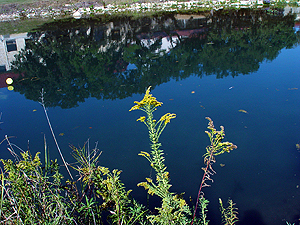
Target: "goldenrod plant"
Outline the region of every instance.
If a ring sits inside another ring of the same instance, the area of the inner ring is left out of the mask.
[[[237,213],[238,215],[238,210],[235,206],[236,204],[230,199],[228,199],[228,207],[224,208],[223,203],[221,198],[219,198],[220,209],[222,217],[222,221],[224,225],[234,225],[237,221],[238,223],[238,218]]]
[[[176,114],[168,113],[162,116],[158,121],[154,119],[153,113],[158,107],[162,105],[162,102],[157,101],[150,93],[150,88],[149,86],[144,97],[141,101],[135,101],[135,105],[129,110],[140,110],[145,112],[147,117],[142,116],[136,120],[145,124],[149,131],[150,147],[152,151],[150,153],[143,151],[139,154],[144,157],[149,161],[150,165],[156,172],[156,180],[152,180],[151,178],[146,178],[146,181],[138,184],[138,186],[143,186],[147,190],[149,195],[158,195],[162,200],[162,204],[160,208],[155,208],[159,211],[157,215],[150,215],[146,218],[150,219],[151,224],[187,224],[190,216],[190,211],[186,201],[177,195],[169,191],[171,186],[169,176],[166,165],[164,163],[165,159],[163,155],[163,150],[160,149],[161,145],[159,138],[168,123],[170,123],[170,120],[176,117]]]

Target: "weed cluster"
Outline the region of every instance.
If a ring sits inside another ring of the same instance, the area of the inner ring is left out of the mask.
[[[196,224],[207,225],[209,222],[207,218],[207,210],[208,200],[204,198],[203,187],[209,186],[208,182],[212,180],[211,176],[216,173],[212,167],[216,156],[235,149],[235,145],[229,142],[222,142],[225,135],[222,125],[220,131],[216,130],[211,119],[207,117],[209,121],[207,134],[210,140],[210,144],[206,149],[204,156],[204,173],[200,186],[196,204],[194,208],[188,205],[182,195],[170,192],[170,175],[165,164],[164,154],[159,139],[166,126],[176,115],[172,113],[165,114],[158,120],[154,119],[153,111],[163,104],[150,94],[150,86],[141,101],[135,101],[135,105],[129,110],[141,110],[147,114],[136,120],[145,124],[148,130],[151,152],[143,151],[139,154],[147,159],[155,172],[156,179],[147,178],[137,185],[144,187],[148,194],[158,196],[161,200],[161,205],[156,208],[154,212],[139,203],[130,196],[131,191],[126,189],[120,178],[121,171],[116,169],[111,171],[105,167],[97,165],[101,152],[96,148],[91,151],[87,145],[80,149],[73,147],[73,155],[78,164],[71,166],[80,176],[77,180],[68,180],[63,183],[63,177],[59,170],[58,160],[50,161],[45,142],[45,162],[43,166],[38,152],[35,156],[31,156],[30,152],[21,152],[20,156],[16,154],[7,137],[8,149],[14,155],[14,160],[8,159],[1,159],[5,170],[1,170],[0,179],[1,194],[0,199],[0,223],[7,224],[116,224],[139,224],[143,225],[154,224],[164,225],[175,224]],[[232,200],[228,200],[229,207],[225,208],[220,198],[220,209],[224,225],[232,225],[238,221],[237,210]],[[200,209],[197,215],[197,208]]]

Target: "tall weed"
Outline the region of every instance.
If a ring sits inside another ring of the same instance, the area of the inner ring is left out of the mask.
[[[164,152],[161,148],[160,137],[167,125],[173,119],[177,117],[175,113],[167,113],[157,120],[154,117],[154,112],[163,104],[152,97],[149,86],[144,97],[141,101],[134,101],[135,105],[130,110],[141,110],[146,114],[136,119],[145,125],[149,132],[150,152],[142,151],[138,154],[147,159],[151,167],[155,172],[155,179],[148,178],[137,184],[146,190],[149,195],[157,195],[161,200],[160,205],[156,207],[154,213],[131,197],[131,190],[126,190],[125,186],[121,179],[121,170],[115,169],[111,170],[98,164],[101,153],[96,147],[90,151],[88,143],[81,148],[71,147],[76,163],[71,167],[77,174],[77,180],[72,179],[64,181],[57,160],[50,160],[45,139],[45,162],[44,167],[38,153],[32,157],[29,151],[21,151],[20,155],[16,154],[7,136],[8,150],[14,155],[14,160],[8,159],[1,159],[5,170],[1,170],[0,179],[1,192],[0,199],[0,223],[5,224],[102,224],[134,225],[139,224],[143,225],[198,224],[205,225],[209,224],[207,213],[208,200],[204,198],[203,188],[210,186],[211,176],[216,173],[212,166],[216,161],[216,156],[235,149],[235,145],[229,142],[222,142],[225,136],[224,127],[220,131],[216,130],[211,119],[207,117],[209,122],[207,134],[211,142],[206,148],[206,152],[203,156],[205,165],[195,206],[194,208],[188,205],[182,194],[170,193],[170,175],[165,164]],[[228,200],[229,206],[225,209],[220,199],[220,209],[224,224],[229,225],[235,224],[238,220],[235,205],[232,200]],[[49,118],[45,112],[49,126],[52,127]],[[42,98],[42,105],[45,111],[45,105]],[[64,162],[66,168],[68,163]],[[68,171],[70,177],[72,172]]]

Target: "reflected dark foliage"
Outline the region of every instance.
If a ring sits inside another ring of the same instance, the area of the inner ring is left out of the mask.
[[[283,48],[291,48],[299,43],[299,34],[294,31],[294,15],[283,16],[282,11],[261,9],[257,10],[242,9],[238,10],[222,10],[194,15],[184,15],[168,14],[136,19],[129,17],[123,17],[113,18],[109,17],[82,19],[81,20],[69,19],[46,24],[35,31],[28,34],[29,38],[26,42],[26,48],[18,55],[14,64],[14,69],[22,74],[14,89],[23,94],[29,99],[38,101],[42,87],[46,92],[45,97],[48,107],[59,106],[63,108],[69,108],[77,106],[79,102],[84,102],[86,98],[93,97],[100,99],[120,99],[130,96],[135,93],[144,93],[146,87],[158,85],[167,82],[171,79],[183,79],[193,75],[201,77],[205,75],[214,75],[218,78],[252,73],[258,70],[260,63],[275,59]]]

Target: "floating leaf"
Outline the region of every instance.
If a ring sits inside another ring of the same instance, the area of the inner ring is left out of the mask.
[[[65,134],[64,133],[60,133],[59,136],[64,136]]]
[[[241,109],[237,111],[242,112],[247,114],[249,113],[245,110]]]

